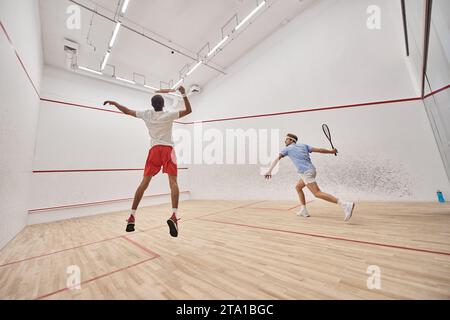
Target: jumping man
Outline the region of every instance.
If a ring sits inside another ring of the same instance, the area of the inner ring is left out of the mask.
[[[280,153],[277,159],[274,160],[269,170],[265,175],[266,180],[272,178],[272,170],[285,155],[289,157],[297,168],[300,176],[300,180],[296,186],[296,190],[298,194],[301,204],[300,210],[297,214],[298,216],[309,217],[309,215],[306,206],[305,196],[302,189],[306,186],[313,193],[315,197],[340,205],[343,207],[345,215],[345,221],[348,221],[351,217],[355,204],[352,202],[342,201],[329,194],[321,191],[315,179],[316,177],[316,170],[311,161],[309,154],[313,152],[329,154],[334,154],[338,152],[336,148],[331,150],[312,147],[308,145],[300,143],[297,143],[298,139],[296,135],[292,134],[287,134],[285,141],[286,146]]]
[[[170,189],[171,189],[172,215],[167,221],[169,228],[170,234],[173,238],[178,236],[177,214],[179,198],[179,190],[177,180],[177,166],[175,154],[173,147],[172,130],[173,122],[177,119],[184,117],[192,112],[190,103],[185,93],[185,89],[182,86],[178,88],[183,97],[185,107],[185,111],[170,112],[164,111],[164,98],[160,95],[154,95],[151,100],[152,105],[154,110],[148,109],[144,111],[138,111],[132,110],[114,101],[105,101],[104,105],[108,104],[113,105],[125,114],[142,119],[146,123],[151,140],[151,145],[146,162],[143,178],[135,194],[130,216],[127,220],[126,232],[134,232],[136,211],[145,191],[149,185],[152,177],[158,174],[162,167],[164,173],[168,174]]]

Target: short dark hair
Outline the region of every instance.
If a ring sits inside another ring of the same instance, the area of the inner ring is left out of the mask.
[[[296,143],[298,141],[298,137],[294,134],[288,133],[287,136],[288,137],[295,141]]]
[[[164,106],[164,98],[160,95],[156,95],[152,97],[151,102],[152,105],[155,110],[158,111],[162,110]]]

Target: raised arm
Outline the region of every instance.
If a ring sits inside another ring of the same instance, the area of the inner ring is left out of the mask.
[[[179,112],[179,118],[185,117],[187,115],[193,112],[192,111],[192,110],[190,102],[188,98],[185,93],[185,88],[182,86],[181,85],[178,89],[180,92],[182,94],[185,106],[185,110]]]
[[[272,171],[278,163],[283,157],[281,154],[272,162],[271,166],[268,171],[265,175],[266,180],[267,179],[270,179],[272,176]]]
[[[110,104],[108,105],[113,105],[117,108],[122,112],[127,115],[129,115],[135,117],[136,117],[136,111],[134,110],[132,110],[114,101],[105,101],[103,105]]]
[[[337,154],[338,152],[339,151],[335,148],[330,150],[331,149],[317,148],[313,147],[312,149],[311,147],[311,152],[321,153],[328,154]]]

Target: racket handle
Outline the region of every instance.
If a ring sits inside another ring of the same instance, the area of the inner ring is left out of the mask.
[[[330,143],[333,149],[334,149],[334,147],[330,139]],[[335,156],[337,156],[337,153],[334,153]]]

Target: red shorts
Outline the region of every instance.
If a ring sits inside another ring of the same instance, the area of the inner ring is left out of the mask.
[[[173,176],[177,176],[177,169],[176,158],[175,153],[173,147],[169,146],[161,145],[157,145],[152,147],[149,151],[145,167],[144,176],[154,176],[158,174],[163,166],[163,173]]]

